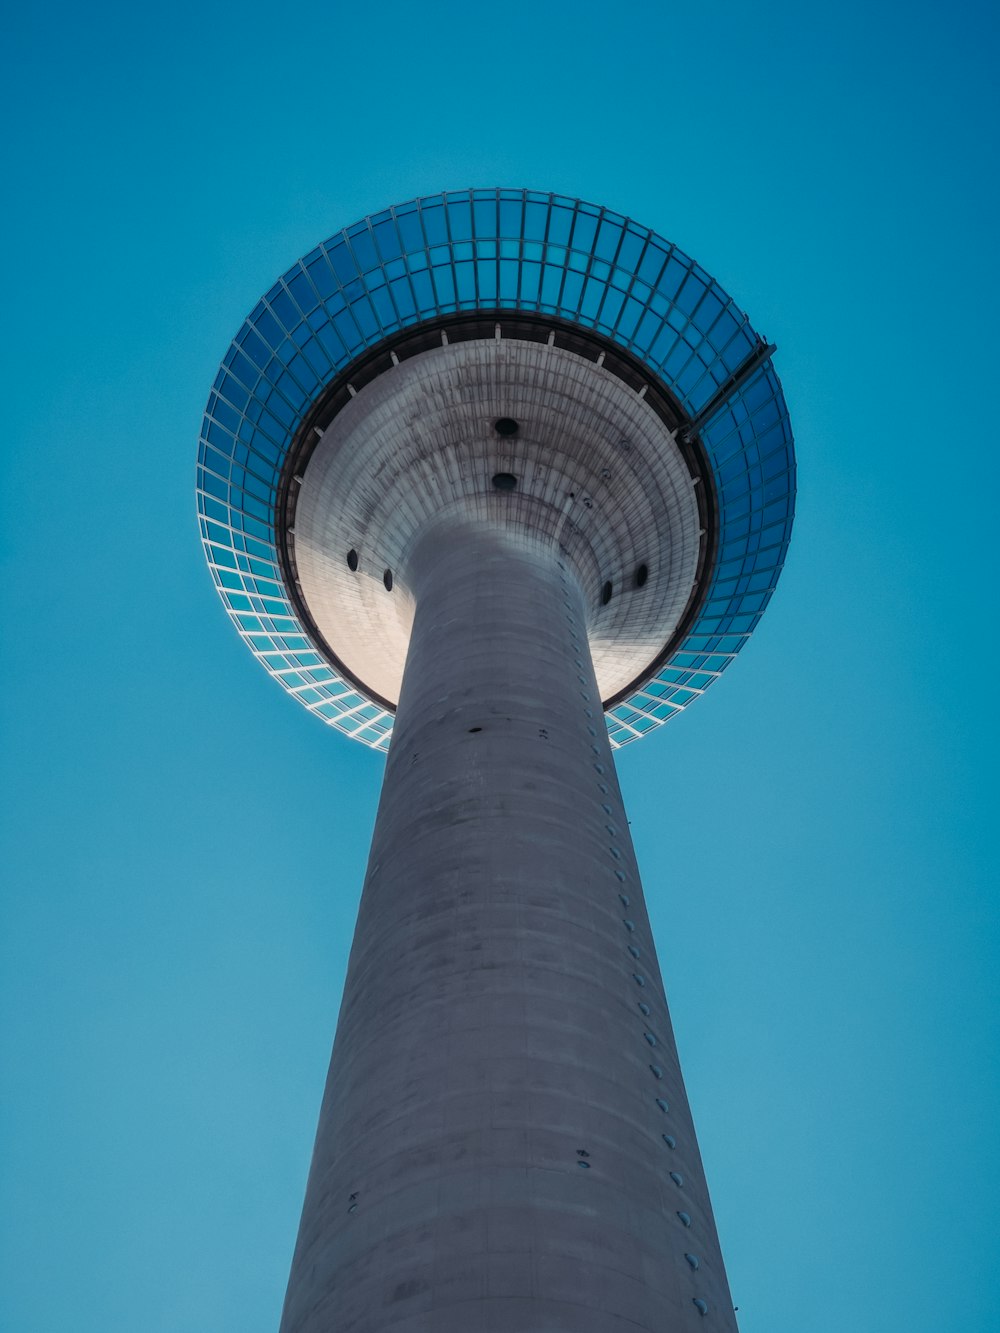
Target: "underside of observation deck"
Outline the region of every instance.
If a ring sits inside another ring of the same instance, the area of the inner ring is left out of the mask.
[[[397,702],[413,608],[406,575],[407,556],[426,525],[445,517],[490,519],[547,542],[570,560],[585,591],[591,649],[605,708],[654,675],[697,614],[712,564],[717,530],[711,473],[696,442],[682,436],[687,418],[627,359],[595,338],[554,329],[537,320],[450,321],[410,336],[332,388],[305,421],[286,467],[279,504],[279,544],[300,614],[337,669],[390,710]]]

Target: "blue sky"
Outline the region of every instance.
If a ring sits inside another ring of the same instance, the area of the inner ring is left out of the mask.
[[[603,202],[670,237],[722,282],[773,342],[796,434],[801,474],[797,526],[782,583],[751,646],[707,698],[619,761],[742,1333],[993,1331],[1000,1302],[995,1263],[998,1181],[995,614],[997,203],[996,16],[988,4],[701,5],[553,3],[266,6],[56,6],[11,20],[6,49],[6,396],[3,536],[3,839],[0,1326],[21,1333],[272,1333],[278,1321],[383,761],[319,725],[270,682],[239,643],[214,595],[197,540],[192,483],[199,419],[217,363],[246,312],[280,272],[334,229],[410,195],[470,185],[525,185]]]

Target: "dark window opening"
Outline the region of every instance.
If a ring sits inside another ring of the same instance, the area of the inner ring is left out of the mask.
[[[606,581],[602,587],[601,598],[602,605],[607,605],[611,599],[613,591],[613,586],[611,581]]]
[[[640,588],[644,586],[648,578],[648,567],[644,562],[637,566],[635,573],[635,586]]]
[[[517,434],[519,428],[519,424],[516,420],[506,417],[501,417],[495,421],[494,428],[497,434],[503,437],[509,437]]]
[[[383,582],[387,591],[391,591],[393,587],[393,575],[391,569],[385,569],[383,576]]]
[[[511,492],[515,490],[517,486],[517,478],[513,474],[505,472],[497,472],[492,479],[492,485],[496,490]]]
[[[349,569],[353,572],[357,571],[359,563],[359,559],[357,551],[352,548],[347,554],[346,558]]]

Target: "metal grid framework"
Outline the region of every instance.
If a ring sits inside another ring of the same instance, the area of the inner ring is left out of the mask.
[[[791,534],[795,486],[793,441],[781,388],[769,357],[703,420],[698,416],[762,344],[745,317],[713,279],[668,241],[618,214],[577,200],[526,191],[493,189],[426,196],[374,215],[336,234],[289,269],[250,313],[223,360],[206,409],[198,458],[197,499],[201,532],[213,580],[241,637],[283,687],[320,719],[377,750],[387,749],[394,715],[336,673],[298,619],[281,577],[276,547],[275,508],[280,472],[302,419],[326,386],[356,360],[409,327],[455,313],[520,310],[573,322],[628,350],[698,424],[698,436],[713,471],[719,518],[717,554],[708,592],[690,631],[653,680],[606,712],[611,745],[622,746],[674,717],[720,675],[746,643],[774,589]]]

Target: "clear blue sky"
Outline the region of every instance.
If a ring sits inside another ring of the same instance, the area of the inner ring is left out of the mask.
[[[199,419],[217,363],[244,315],[281,270],[336,228],[412,194],[471,185],[523,185],[585,197],[630,214],[678,243],[721,281],[773,342],[798,441],[799,516],[783,581],[753,642],[723,681],[675,723],[621,755],[620,768],[743,1333],[992,1333],[1000,1324],[996,1255],[998,1168],[996,817],[997,169],[997,18],[989,3],[700,4],[468,3],[135,6],[20,6],[5,39],[5,481],[3,526],[4,722],[0,1327],[14,1333],[275,1333],[287,1273],[383,761],[314,722],[269,680],[238,641],[212,590],[197,540],[192,483]]]

